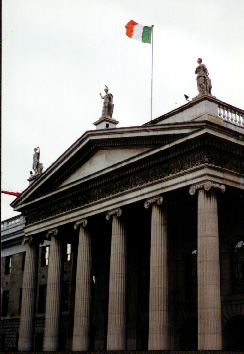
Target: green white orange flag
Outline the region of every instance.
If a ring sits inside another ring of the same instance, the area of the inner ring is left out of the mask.
[[[144,43],[151,43],[152,26],[144,26],[132,20],[128,22],[125,27],[126,29],[126,35],[130,38],[132,38],[140,41]]]

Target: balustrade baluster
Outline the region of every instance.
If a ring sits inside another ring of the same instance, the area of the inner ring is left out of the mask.
[[[240,113],[236,112],[235,117],[235,123],[238,124],[239,118],[238,120],[239,114]]]
[[[244,116],[243,112],[230,106],[218,104],[218,117],[229,122],[237,125],[244,126]]]
[[[222,117],[222,115],[221,106],[218,106],[218,116],[221,117]]]
[[[244,115],[243,114],[239,114],[239,124],[244,126]]]
[[[231,112],[228,108],[227,110],[227,120],[230,121],[231,121]]]
[[[226,110],[224,106],[223,108],[223,118],[225,121],[226,117]]]

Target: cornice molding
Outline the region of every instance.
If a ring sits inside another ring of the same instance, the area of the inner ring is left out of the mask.
[[[122,210],[119,208],[112,210],[108,212],[107,212],[106,216],[106,220],[110,220],[110,217],[113,216],[120,217],[122,214]]]
[[[210,181],[207,181],[205,182],[193,185],[189,188],[189,193],[190,195],[194,195],[197,190],[204,189],[206,191],[210,191],[211,188],[219,189],[222,193],[224,193],[226,189],[226,187],[224,185]]]

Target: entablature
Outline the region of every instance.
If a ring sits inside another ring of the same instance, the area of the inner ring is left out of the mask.
[[[27,228],[32,225],[51,221],[59,218],[65,222],[78,216],[87,217],[82,213],[99,213],[108,207],[113,208],[116,200],[132,203],[145,196],[149,197],[159,193],[184,187],[190,184],[201,182],[208,177],[214,179],[216,183],[222,183],[237,188],[244,189],[244,142],[234,138],[225,140],[223,134],[214,132],[207,128],[205,130],[195,132],[172,143],[144,153],[140,158],[134,157],[126,164],[121,163],[114,169],[112,167],[103,174],[99,173],[91,179],[91,176],[75,182],[41,198],[23,206],[26,214],[27,222]]]

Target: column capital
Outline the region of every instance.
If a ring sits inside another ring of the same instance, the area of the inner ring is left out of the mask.
[[[46,235],[46,238],[49,240],[51,238],[51,234],[52,235],[56,236],[58,233],[58,229],[56,228],[49,230]]]
[[[112,210],[108,212],[107,211],[106,218],[108,220],[109,220],[111,216],[115,216],[120,217],[122,213],[122,210],[119,208]]]
[[[163,202],[163,198],[160,194],[159,196],[156,196],[152,198],[146,200],[144,204],[144,206],[147,210],[150,206],[150,205],[156,203],[157,205],[161,205]]]
[[[215,188],[221,190],[222,193],[224,193],[226,188],[225,187],[224,185],[210,181],[206,181],[204,182],[190,186],[189,191],[189,193],[190,195],[194,195],[196,191],[200,189],[205,189],[203,190],[208,191],[212,188]]]
[[[82,219],[80,220],[75,222],[74,224],[74,228],[75,230],[78,229],[79,226],[82,226],[84,228],[86,227],[88,222],[87,219]]]
[[[22,245],[25,245],[26,243],[33,244],[34,243],[34,239],[33,236],[24,236],[23,240],[22,241]]]

